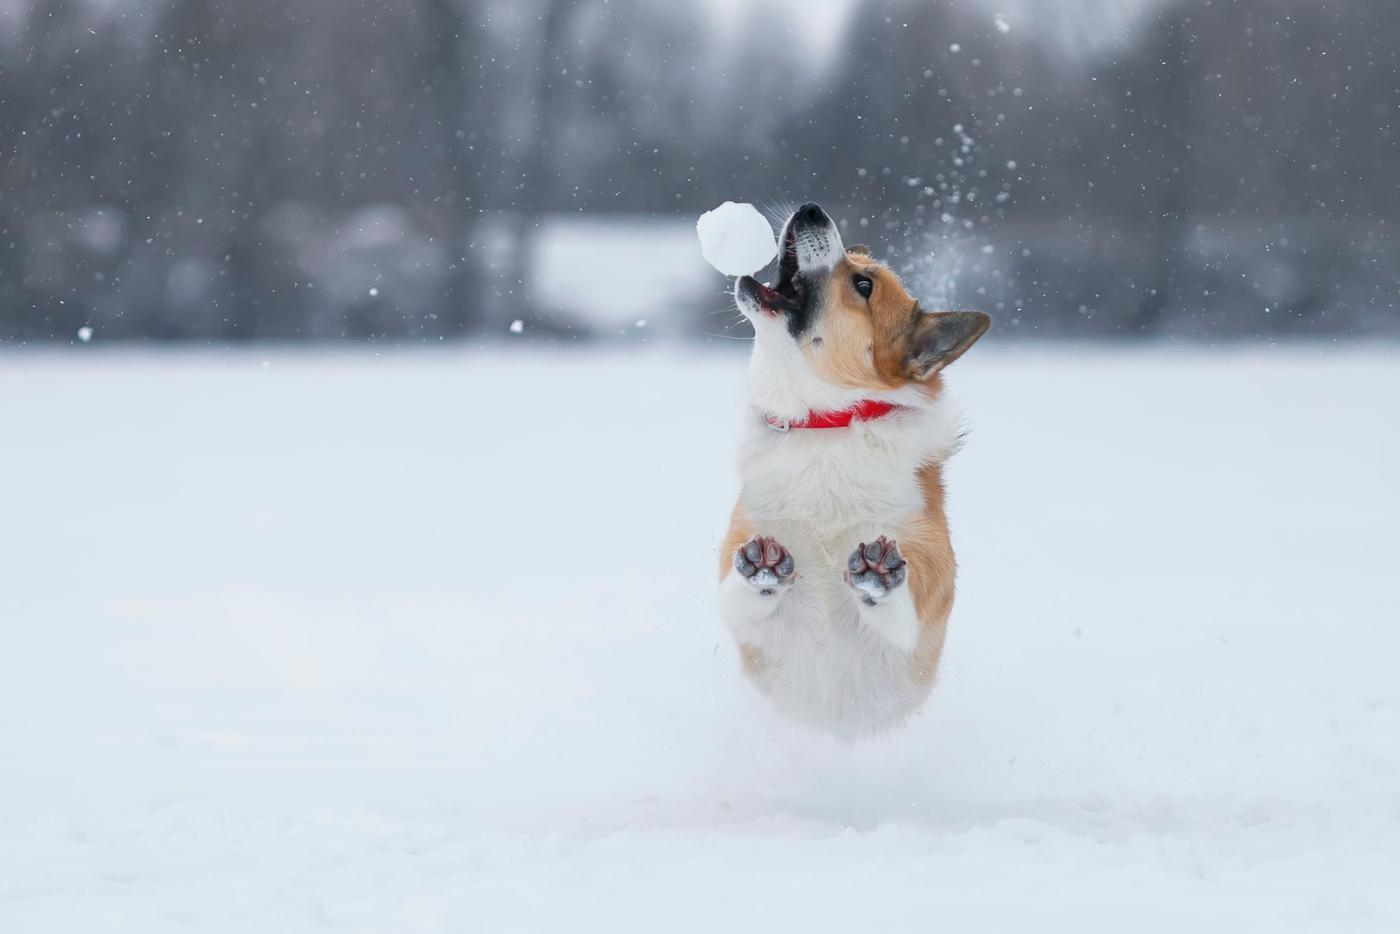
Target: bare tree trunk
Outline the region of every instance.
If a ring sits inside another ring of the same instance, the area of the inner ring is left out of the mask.
[[[528,271],[541,221],[550,206],[551,184],[559,128],[563,120],[561,88],[572,4],[567,0],[548,0],[542,13],[539,49],[531,84],[531,99],[526,102],[535,117],[533,131],[520,171],[511,187],[510,200],[503,215],[505,219],[503,261],[492,276],[485,323],[487,329],[502,330],[511,319],[532,317],[539,312],[529,286]]]
[[[1150,221],[1155,252],[1154,273],[1130,323],[1131,332],[1142,335],[1159,333],[1174,300],[1179,298],[1184,261],[1189,247],[1189,218],[1190,204],[1189,177],[1192,154],[1190,143],[1191,97],[1188,38],[1183,20],[1187,13],[1179,6],[1163,14],[1170,17],[1161,58],[1161,78],[1158,89],[1160,125],[1163,131],[1161,161],[1164,173],[1160,183],[1154,218]]]
[[[463,334],[474,323],[480,323],[485,311],[477,306],[473,286],[480,270],[468,250],[474,223],[469,219],[479,207],[478,175],[473,172],[476,157],[472,153],[468,138],[468,118],[472,89],[468,76],[468,58],[463,47],[467,32],[460,6],[453,0],[423,0],[429,43],[430,92],[443,151],[451,166],[453,196],[449,209],[449,270],[447,291],[440,314],[440,332],[447,335]]]

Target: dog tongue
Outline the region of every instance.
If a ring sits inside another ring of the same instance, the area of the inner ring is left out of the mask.
[[[799,307],[798,303],[779,292],[763,284],[759,284],[760,298],[763,303],[773,308],[791,311]]]
[[[771,227],[761,213],[751,204],[727,201],[718,207],[702,215],[696,225],[704,259],[726,276],[740,276],[750,274],[768,265],[778,251]]]

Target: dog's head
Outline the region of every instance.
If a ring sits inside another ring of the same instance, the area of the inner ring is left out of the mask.
[[[843,396],[903,394],[900,389],[936,390],[938,373],[964,353],[990,326],[990,317],[980,312],[930,312],[923,310],[892,271],[869,255],[864,247],[845,248],[835,223],[817,204],[804,204],[786,221],[781,236],[776,280],[771,288],[746,275],[735,286],[736,303],[755,328],[756,356],[772,363],[791,381],[807,383],[800,405],[814,407],[831,404]]]

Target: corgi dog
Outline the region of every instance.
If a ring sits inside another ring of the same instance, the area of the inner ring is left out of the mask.
[[[721,550],[719,604],[749,680],[787,716],[848,738],[887,731],[918,711],[932,689],[954,596],[955,563],[944,512],[943,464],[959,446],[962,420],[943,397],[941,373],[987,331],[992,320],[980,312],[927,313],[905,289],[898,277],[861,247],[845,247],[836,225],[818,204],[801,206],[783,226],[776,281],[771,288],[746,275],[735,282],[735,300],[756,331],[748,379],[747,424],[739,458],[741,489]]]

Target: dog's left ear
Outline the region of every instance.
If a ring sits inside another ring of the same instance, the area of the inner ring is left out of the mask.
[[[929,378],[957,359],[990,328],[992,318],[981,312],[957,312],[935,313],[924,312],[919,317],[905,351],[905,371],[910,378],[921,381]]]

